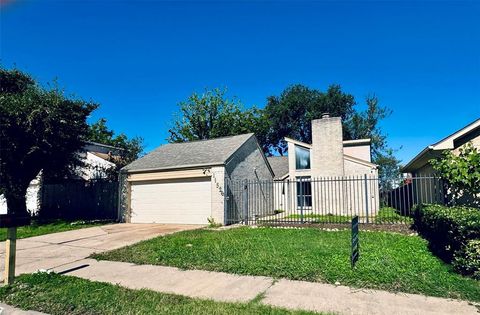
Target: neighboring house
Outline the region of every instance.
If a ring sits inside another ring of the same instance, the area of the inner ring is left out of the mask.
[[[275,173],[275,180],[284,182],[281,189],[275,188],[276,194],[275,207],[279,209],[294,212],[300,208],[307,211],[312,210],[316,213],[345,215],[357,210],[359,214],[366,214],[367,209],[370,215],[375,215],[379,207],[378,194],[378,173],[377,166],[371,162],[370,139],[350,140],[344,142],[341,118],[325,115],[320,119],[312,120],[312,143],[306,143],[288,138],[284,138],[288,145],[288,157],[270,157],[269,160]],[[276,192],[281,190],[281,194]],[[364,201],[368,199],[368,204]]]
[[[76,179],[87,181],[94,179],[106,178],[108,169],[109,169],[115,166],[115,164],[109,161],[110,157],[117,155],[119,148],[94,142],[87,141],[83,147],[77,154],[84,165],[76,169],[74,177]],[[27,205],[27,209],[30,213],[35,214],[38,212],[39,200],[39,194],[41,178],[41,172],[36,178],[32,180],[27,190],[26,198]],[[7,208],[6,199],[0,194],[0,214],[4,214],[7,213]]]
[[[448,151],[458,154],[461,148],[466,144],[470,142],[475,147],[480,149],[480,119],[477,119],[468,125],[439,141],[428,146],[424,149],[411,160],[401,170],[406,176],[406,181],[404,185],[392,191],[393,197],[389,197],[388,204],[391,206],[403,212],[409,213],[413,205],[423,203],[433,203],[444,204],[449,202],[449,192],[445,190],[443,180],[435,176],[435,171],[431,165],[430,160],[442,157],[443,152]],[[471,199],[467,194],[463,197],[455,202],[460,203],[464,203],[468,204]]]
[[[432,159],[439,158],[445,150],[453,151],[454,154],[458,154],[461,147],[470,141],[476,148],[480,149],[480,119],[478,119],[459,130],[439,141],[428,146],[424,149],[402,168],[401,172],[410,174],[414,177],[431,175],[435,172],[429,162]]]
[[[253,133],[235,136],[214,139],[162,145],[150,153],[126,166],[123,170],[127,173],[127,190],[126,207],[124,215],[125,221],[135,223],[170,223],[193,224],[207,224],[209,217],[218,223],[226,224],[226,201],[225,192],[226,182],[232,181],[255,180],[273,180],[274,174]]]

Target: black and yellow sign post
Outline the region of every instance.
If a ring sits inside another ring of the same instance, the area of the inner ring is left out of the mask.
[[[6,247],[5,256],[5,265],[4,282],[6,285],[10,285],[13,283],[15,275],[16,251],[16,241],[17,227],[31,224],[30,223],[30,217],[20,217],[13,214],[4,214],[0,216],[0,228],[7,228],[7,238],[5,243]]]
[[[352,223],[351,248],[351,264],[352,268],[354,268],[357,261],[358,261],[359,257],[359,218],[360,217],[356,216],[352,218]]]

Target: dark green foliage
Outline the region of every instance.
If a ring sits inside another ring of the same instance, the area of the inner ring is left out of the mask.
[[[380,122],[384,119],[391,115],[392,111],[385,107],[380,106],[377,96],[370,96],[366,98],[367,109],[362,112],[355,112],[350,119],[344,122],[344,127],[346,135],[346,139],[354,139],[371,138],[371,148],[372,162],[379,166],[379,170],[380,184],[384,190],[392,189],[392,180],[400,175],[400,161],[394,155],[394,150],[388,146],[387,137],[380,128]]]
[[[417,205],[414,210],[414,227],[419,233],[429,241],[432,251],[447,262],[451,262],[455,253],[463,248],[471,240],[480,239],[480,210],[476,208],[460,207],[448,207],[440,205]]]
[[[457,271],[464,275],[472,276],[475,279],[480,280],[480,238],[475,240],[471,240],[460,250],[455,253],[453,259],[452,264]]]
[[[367,109],[361,112],[355,108],[356,102],[353,95],[342,92],[340,85],[331,85],[325,93],[302,85],[294,85],[285,89],[280,96],[270,96],[267,100],[267,104],[264,111],[269,123],[268,133],[266,138],[268,142],[265,146],[269,152],[277,152],[283,156],[287,151],[287,145],[283,138],[288,137],[311,144],[311,120],[321,118],[323,113],[328,113],[332,116],[342,117],[344,140],[370,138],[372,151],[372,161],[379,166],[379,171],[381,184],[389,184],[388,180],[400,174],[399,160],[395,158],[393,150],[388,146],[386,138],[380,127],[380,122],[391,114],[391,110],[381,106],[376,96],[370,96],[366,98]]]
[[[480,206],[480,152],[469,142],[464,147],[460,148],[458,156],[449,150],[445,151],[442,157],[438,159],[432,159],[430,162],[435,171],[446,181],[448,188],[449,198],[453,204],[459,204],[476,206]]]
[[[27,214],[25,199],[26,190],[31,180],[35,178],[42,168],[47,173],[61,169],[66,171],[71,170],[78,161],[75,155],[76,151],[81,148],[88,132],[87,118],[97,105],[93,103],[65,96],[63,92],[57,88],[46,89],[38,85],[28,75],[17,70],[8,70],[0,67],[0,80],[2,87],[0,91],[0,190],[4,193],[7,203],[9,212],[23,215]]]
[[[208,139],[254,132],[261,143],[265,141],[265,121],[261,110],[254,107],[246,110],[238,99],[229,99],[225,96],[226,90],[214,89],[212,90],[207,90],[202,94],[193,93],[186,101],[180,103],[180,112],[173,122],[173,126],[169,130],[170,135],[168,138],[168,142],[182,142]]]
[[[254,301],[247,303],[234,303],[216,302],[209,300],[196,299],[170,294],[165,294],[143,289],[138,291],[110,284],[86,280],[74,277],[42,273],[26,274],[16,278],[15,283],[11,286],[0,287],[0,301],[20,308],[39,311],[54,315],[88,315],[107,314],[111,315],[134,314],[140,315],[161,314],[173,315],[194,314],[290,314],[314,314],[309,312],[291,311],[262,305]]]
[[[307,143],[311,143],[311,120],[321,118],[323,113],[328,113],[333,117],[341,117],[343,121],[349,120],[353,116],[355,101],[353,96],[342,92],[340,85],[333,85],[329,87],[326,93],[297,84],[286,88],[279,96],[271,96],[267,98],[267,103],[265,109],[265,114],[270,124],[268,133],[269,149],[283,155],[287,152],[287,145],[283,138],[288,137]]]
[[[213,230],[199,230],[187,231],[153,239],[105,253],[94,255],[94,258],[130,262],[138,264],[148,264],[165,265],[188,269],[198,269],[227,272],[238,274],[268,276],[298,280],[317,281],[331,283],[339,282],[343,285],[364,288],[380,289],[480,301],[480,282],[459,275],[452,271],[450,266],[431,254],[426,241],[417,236],[412,236],[383,232],[372,232],[360,231],[360,258],[354,271],[350,266],[351,231],[324,231],[312,228],[298,229],[263,228],[250,228],[246,227],[219,231]]]
[[[139,158],[144,149],[144,145],[143,138],[139,137],[135,137],[130,139],[123,133],[116,135],[114,131],[108,128],[106,124],[107,122],[105,118],[102,118],[90,126],[88,131],[87,140],[112,146],[120,149],[112,154],[108,161],[115,163],[116,167],[113,169],[109,169],[107,173],[113,179],[117,179],[119,170],[126,165]]]
[[[399,175],[399,161],[393,155],[394,151],[387,145],[386,136],[381,130],[380,121],[390,115],[391,111],[379,105],[379,100],[375,96],[366,98],[367,110],[359,111],[355,109],[356,102],[353,95],[342,92],[340,85],[332,85],[324,92],[298,84],[287,87],[279,96],[271,96],[267,98],[267,104],[263,110],[255,107],[245,109],[239,100],[226,98],[224,89],[207,90],[201,95],[194,93],[184,102],[180,102],[180,113],[174,120],[169,132],[168,142],[182,142],[195,140],[208,139],[245,133],[255,133],[265,153],[269,155],[275,154],[286,155],[287,147],[284,137],[290,137],[303,142],[311,143],[311,120],[321,118],[324,112],[343,119],[344,140],[366,138],[372,138],[372,161],[379,165],[380,173],[383,182],[387,183],[386,179]]]

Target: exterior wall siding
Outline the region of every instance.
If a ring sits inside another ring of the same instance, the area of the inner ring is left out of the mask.
[[[346,146],[343,148],[344,154],[360,159],[370,162],[371,162],[371,158],[370,145],[360,145],[358,146]]]
[[[211,176],[211,212],[211,216],[216,223],[226,224],[225,223],[225,167],[222,166],[212,167],[209,172]]]
[[[347,176],[358,175],[369,174],[373,174],[378,173],[376,169],[370,166],[352,161],[345,159],[344,160],[344,167],[345,171],[344,175]]]
[[[331,118],[327,118],[317,119],[312,121],[312,140],[311,163],[312,177],[341,176],[344,174],[343,155],[343,138],[342,126],[340,117],[333,117]]]
[[[267,164],[263,154],[259,148],[256,139],[253,137],[246,141],[240,148],[231,158],[226,164],[225,170],[227,178],[234,180],[267,180],[274,179]]]
[[[247,180],[252,183],[259,183],[250,185],[258,190],[258,194],[251,193],[248,198],[249,208],[254,209],[251,213],[254,215],[266,211],[273,211],[274,206],[273,189],[273,176],[267,163],[263,153],[259,147],[256,138],[252,137],[247,141],[240,148],[231,158],[226,164],[225,171],[225,178],[227,181],[227,185],[225,185],[226,193],[228,200],[228,206],[225,206],[226,217],[224,222],[227,224],[242,221],[243,197],[244,186],[243,182]]]

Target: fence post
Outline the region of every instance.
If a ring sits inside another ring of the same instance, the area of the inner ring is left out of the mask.
[[[367,174],[364,174],[365,188],[365,203],[366,219],[366,223],[369,223],[369,202],[368,187],[368,183]]]
[[[243,186],[242,197],[242,202],[243,200],[242,206],[243,210],[244,224],[247,225],[248,225],[249,218],[248,217],[248,180],[244,180]]]
[[[117,190],[118,188],[117,197],[117,221],[120,222],[124,221],[123,218],[124,213],[123,209],[124,203],[123,195],[124,181],[126,181],[127,180],[125,172],[121,171],[119,172]]]
[[[300,217],[302,225],[304,223],[304,219],[303,208],[305,200],[303,189],[302,181],[302,177],[299,177],[300,195]],[[297,201],[298,203],[298,200]]]
[[[17,227],[7,227],[7,238],[5,244],[6,249],[5,250],[5,262],[4,281],[5,285],[9,285],[13,284],[14,279],[15,275],[16,253],[16,245],[17,231]]]

